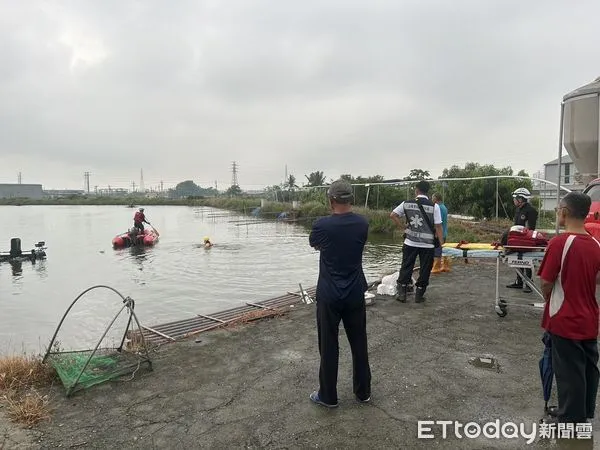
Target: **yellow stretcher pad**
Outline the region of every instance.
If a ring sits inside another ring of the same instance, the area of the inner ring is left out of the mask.
[[[504,248],[500,245],[489,244],[481,243],[445,243],[442,248],[453,248],[457,249],[476,250],[500,250]]]

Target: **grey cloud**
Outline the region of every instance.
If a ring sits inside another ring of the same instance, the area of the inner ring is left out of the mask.
[[[65,170],[39,176],[80,184],[79,166],[104,174],[97,182],[107,184],[136,175],[141,167],[157,176],[228,181],[230,160],[239,160],[241,184],[271,184],[280,180],[284,164],[300,179],[313,170],[331,169],[330,178],[345,173],[402,176],[414,167],[429,168],[435,175],[450,164],[472,160],[533,170],[555,156],[559,103],[564,93],[596,77],[598,31],[593,19],[600,7],[592,1],[577,2],[577,7],[558,0],[542,2],[492,1],[341,1],[293,3],[269,0],[217,2],[184,0],[174,3],[153,1],[61,2],[3,2],[0,13],[0,157],[14,153],[63,165]],[[5,163],[3,170],[16,170]]]

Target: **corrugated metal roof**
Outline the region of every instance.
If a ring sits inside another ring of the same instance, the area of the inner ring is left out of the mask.
[[[571,158],[569,155],[563,155],[562,158],[562,162],[563,164],[568,163],[572,163],[572,159]],[[558,165],[558,158],[544,164],[545,166],[552,165]]]

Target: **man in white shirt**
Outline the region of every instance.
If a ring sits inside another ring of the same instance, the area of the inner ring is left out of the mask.
[[[400,227],[405,227],[405,238],[402,251],[402,262],[397,282],[398,290],[396,300],[406,302],[408,289],[412,276],[414,265],[418,256],[420,266],[419,277],[416,283],[415,300],[418,304],[425,301],[424,295],[428,284],[434,260],[434,249],[443,243],[443,233],[441,212],[439,206],[431,201],[427,195],[430,189],[430,184],[423,180],[418,182],[415,188],[416,196],[415,200],[407,200],[394,209],[390,215],[391,219]],[[400,217],[406,217],[406,224],[402,223]]]

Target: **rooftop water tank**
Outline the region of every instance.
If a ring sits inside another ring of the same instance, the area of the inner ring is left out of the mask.
[[[598,177],[599,169],[599,115],[600,77],[593,82],[579,88],[563,96],[564,108],[564,122],[563,143],[572,160],[582,177],[582,182],[586,184],[593,179]]]

